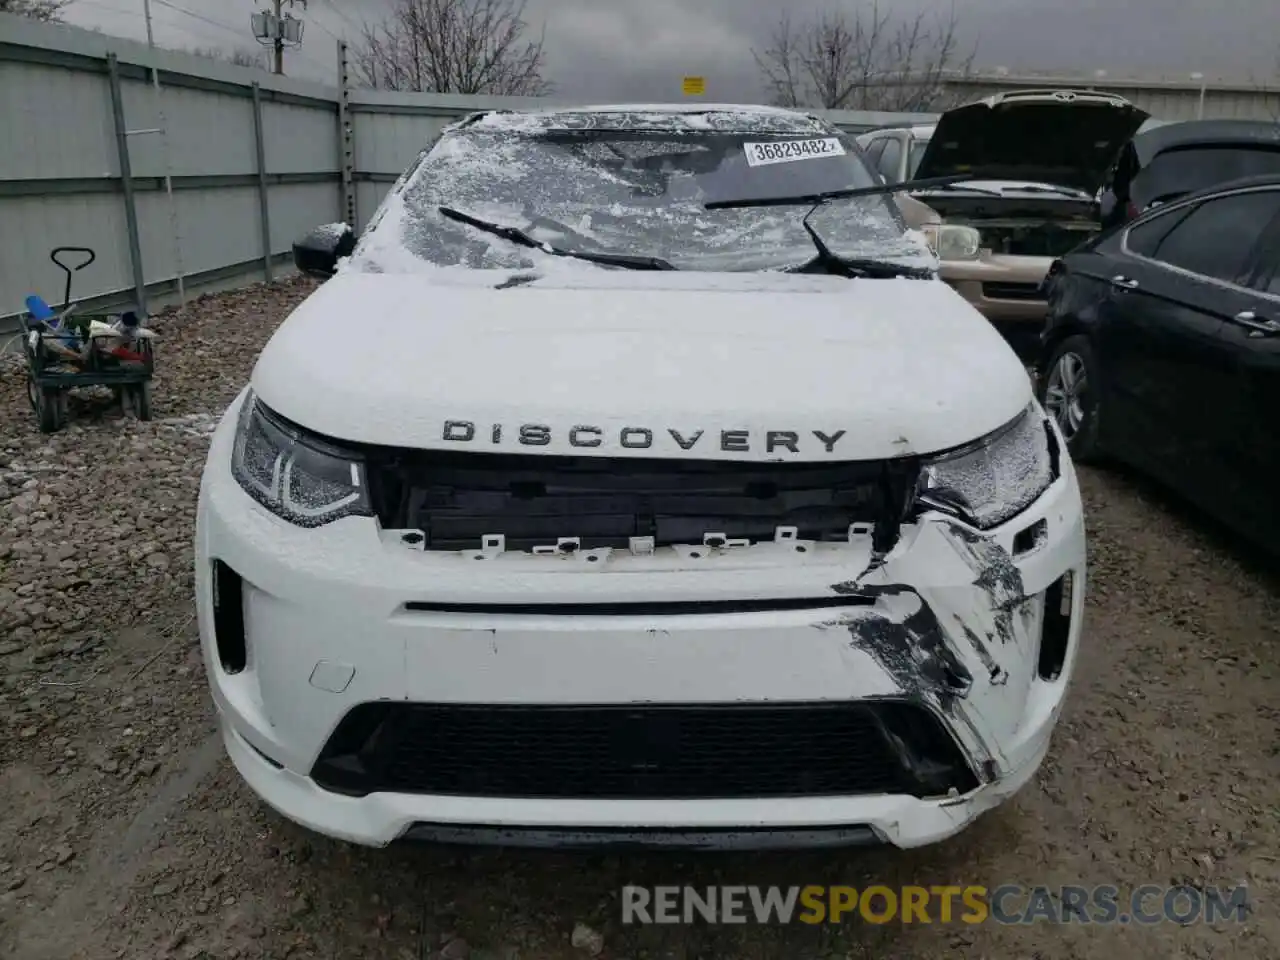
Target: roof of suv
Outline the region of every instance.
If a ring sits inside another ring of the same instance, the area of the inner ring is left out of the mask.
[[[474,115],[463,122],[469,126],[516,132],[563,129],[632,130],[775,133],[819,133],[828,135],[836,128],[817,116],[777,107],[749,104],[629,104],[625,103],[541,108],[527,111],[497,110]]]
[[[1215,145],[1227,145],[1236,144],[1244,146],[1260,144],[1280,149],[1280,123],[1270,121],[1229,119],[1211,119],[1168,122],[1138,133],[1132,141],[1141,162],[1146,165],[1156,154],[1172,148],[1196,144]]]

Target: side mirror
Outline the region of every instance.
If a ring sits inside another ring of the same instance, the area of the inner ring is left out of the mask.
[[[351,228],[345,223],[333,223],[318,227],[295,242],[292,247],[294,263],[301,273],[323,279],[330,277],[335,273],[338,260],[351,254],[355,246],[355,236]]]

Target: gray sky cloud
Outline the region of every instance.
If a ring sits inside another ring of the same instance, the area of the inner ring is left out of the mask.
[[[1076,0],[954,0],[966,46],[976,46],[978,66],[1082,74],[1105,68],[1110,76],[1187,77],[1191,72],[1241,81],[1273,74],[1280,45],[1275,32],[1276,0],[1229,0],[1224,6],[1194,0]],[[765,0],[655,0],[530,0],[527,15],[535,30],[545,22],[549,77],[563,96],[601,100],[678,100],[683,75],[706,76],[708,99],[751,100],[762,96],[750,48],[763,46],[781,7]],[[251,0],[151,0],[157,43],[172,47],[256,48],[249,31],[249,15],[262,5]],[[355,38],[357,25],[383,17],[392,0],[311,0],[308,10],[295,12],[309,23],[303,50],[286,52],[286,71],[296,76],[332,82],[336,73],[336,37]],[[143,0],[75,0],[66,17],[71,23],[144,40]],[[852,0],[788,0],[787,7],[798,24],[820,10],[866,8]],[[909,17],[920,0],[882,1],[885,7]]]

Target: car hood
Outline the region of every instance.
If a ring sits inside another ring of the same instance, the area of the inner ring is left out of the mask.
[[[1148,117],[1148,113],[1118,97],[1082,91],[1053,91],[1038,95],[996,96],[942,113],[914,177],[920,179],[963,174],[1001,180],[1021,180],[1067,186],[1095,195],[1112,160]]]
[[[940,280],[879,280],[779,274],[640,273],[586,268],[538,278],[495,271],[444,269],[421,275],[340,273],[308,298],[273,335],[254,368],[251,386],[266,405],[299,425],[336,439],[396,447],[527,453],[749,460],[855,460],[934,452],[967,443],[1009,422],[1032,400],[1028,376],[1010,348],[980,315]]]

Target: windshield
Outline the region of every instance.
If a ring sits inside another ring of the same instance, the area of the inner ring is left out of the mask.
[[[909,147],[907,178],[911,179],[915,178],[915,174],[926,151],[929,143],[929,139],[911,139]]]
[[[1138,175],[1131,186],[1132,198],[1140,208],[1153,202],[1169,199],[1217,184],[1254,176],[1280,173],[1280,150],[1261,145],[1254,147],[1228,145],[1224,146],[1198,146],[1173,148],[1157,155]]]
[[[414,262],[480,268],[529,268],[544,262],[546,255],[440,214],[443,206],[486,222],[514,227],[561,250],[660,258],[678,269],[742,271],[795,268],[814,260],[815,248],[801,223],[810,206],[704,210],[705,202],[803,195],[876,184],[851,141],[796,115],[789,130],[770,115],[764,129],[717,129],[698,115],[656,115],[643,123],[600,122],[570,128],[564,115],[495,114],[446,133],[384,201],[352,258],[354,268],[376,272],[414,270]],[[930,267],[928,247],[905,230],[895,206],[882,195],[831,201],[809,219],[835,254]],[[777,147],[784,141],[808,141],[810,147]]]

